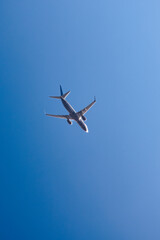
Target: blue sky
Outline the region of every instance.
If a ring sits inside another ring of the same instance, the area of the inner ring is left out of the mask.
[[[0,44],[0,89],[1,111],[0,125],[1,139],[0,183],[1,191],[0,206],[1,210],[0,219],[0,239],[6,240],[31,239],[79,240],[83,239],[102,240],[121,240],[160,239],[160,124],[160,113],[159,109],[160,95],[160,24],[160,2],[155,0],[115,1],[104,0],[66,1],[40,0],[16,1],[2,0],[0,4],[0,29],[1,33]],[[80,127],[75,123],[71,126],[65,121],[44,116],[44,111],[55,114],[65,114],[66,111],[58,100],[49,99],[48,95],[59,95],[59,84],[61,84],[64,92],[71,90],[71,94],[66,98],[77,111],[83,108],[93,100],[93,95],[97,96],[97,103],[87,114],[88,134],[82,131]]]

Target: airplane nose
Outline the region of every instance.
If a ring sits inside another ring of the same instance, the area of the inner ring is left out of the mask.
[[[89,133],[88,132],[88,129],[86,125],[84,127],[85,132]]]
[[[88,133],[88,129],[86,124],[82,121],[78,121],[78,123],[83,130]]]

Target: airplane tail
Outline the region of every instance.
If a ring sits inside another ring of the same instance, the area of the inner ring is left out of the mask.
[[[68,93],[63,94],[63,91],[61,85],[60,86],[60,92],[61,96],[50,96],[50,98],[54,98],[59,99],[63,98],[64,99],[69,95],[70,91],[66,92]]]
[[[61,85],[60,86],[60,93],[62,97],[63,95],[63,91]]]

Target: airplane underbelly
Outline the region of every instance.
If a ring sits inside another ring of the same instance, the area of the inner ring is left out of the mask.
[[[62,101],[64,106],[68,112],[72,114],[73,113],[75,113],[75,110],[71,107],[69,103],[63,100],[64,101]]]

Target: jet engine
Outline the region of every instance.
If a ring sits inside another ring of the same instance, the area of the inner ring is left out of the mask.
[[[82,119],[85,121],[88,119],[84,116],[82,116]]]
[[[71,122],[68,118],[67,121],[71,126],[72,124],[72,120]]]

